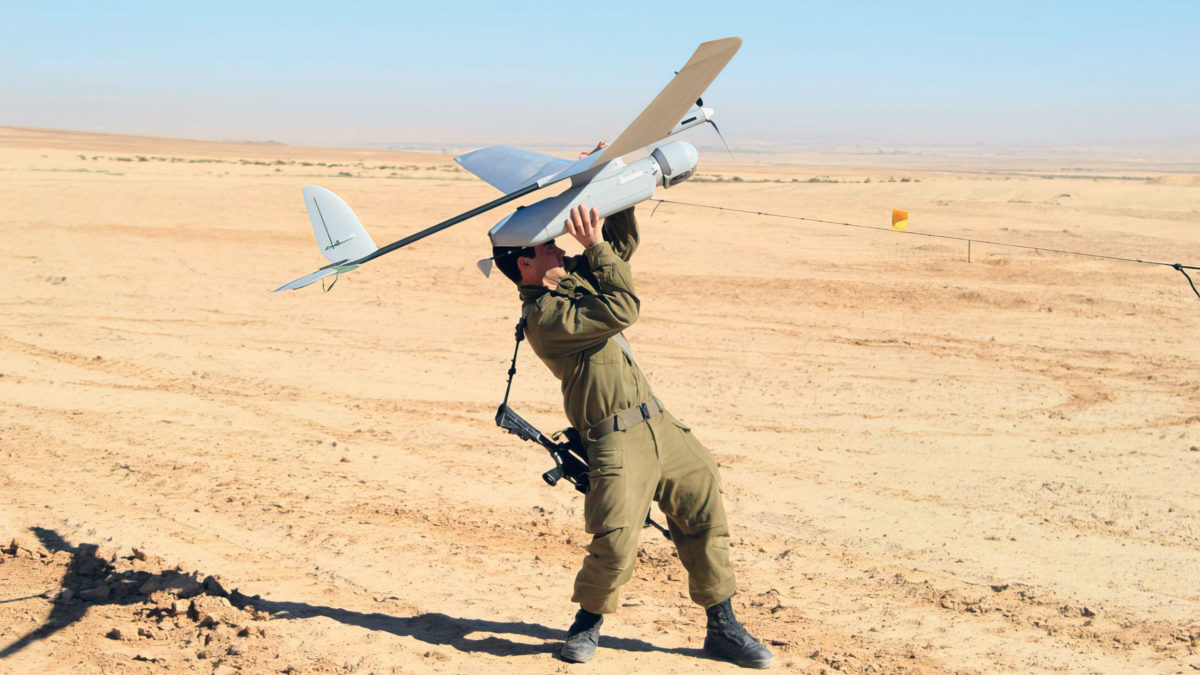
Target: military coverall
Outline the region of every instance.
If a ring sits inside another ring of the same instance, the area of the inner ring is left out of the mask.
[[[543,286],[520,285],[526,336],[533,350],[561,381],[566,417],[584,439],[588,458],[590,489],[585,498],[585,530],[594,537],[575,581],[573,600],[587,611],[603,614],[615,611],[619,603],[619,588],[632,577],[639,535],[652,499],[658,501],[688,576],[690,597],[705,608],[719,603],[735,594],[735,580],[729,560],[729,534],[721,496],[719,472],[710,453],[683,424],[666,411],[597,438],[589,431],[599,422],[648,402],[654,394],[620,332],[637,321],[640,302],[635,294],[629,259],[639,242],[636,221],[632,209],[607,217],[603,229],[605,240],[564,261],[566,275],[552,291]]]

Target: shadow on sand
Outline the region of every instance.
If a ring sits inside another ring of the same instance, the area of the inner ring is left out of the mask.
[[[108,564],[94,555],[98,547],[72,547],[54,531],[36,527],[31,529],[45,548],[52,553],[63,551],[70,552],[72,556],[68,569],[61,582],[62,590],[71,590],[71,595],[75,595],[84,590],[87,582],[93,578],[93,570]],[[50,614],[42,625],[0,650],[0,659],[13,655],[38,640],[44,639],[81,618],[87,613],[90,605],[78,602],[73,603],[55,601]],[[21,599],[39,598],[45,596],[38,595]]]
[[[236,591],[228,595],[218,586],[202,585],[192,580],[190,589],[179,581],[192,579],[177,570],[153,571],[116,571],[111,562],[97,556],[98,546],[91,544],[71,545],[53,530],[35,527],[30,529],[50,553],[69,552],[71,559],[50,613],[43,624],[0,650],[0,659],[8,657],[78,621],[95,605],[128,605],[144,603],[153,590],[165,589],[183,598],[203,593],[225,597],[238,609],[254,609],[271,614],[277,619],[298,619],[325,617],[344,624],[416,639],[431,645],[444,646],[466,653],[484,653],[497,656],[520,656],[555,652],[565,635],[565,630],[526,622],[506,622],[483,619],[458,618],[438,613],[426,613],[409,617],[399,617],[378,613],[368,613],[296,602],[278,601],[246,596]],[[641,640],[603,636],[600,647],[637,652],[661,652],[704,657],[702,650],[691,648],[662,648]],[[4,601],[11,602],[47,597],[36,595]],[[502,635],[518,636],[523,639],[508,639]]]
[[[427,613],[409,617],[397,617],[376,613],[365,613],[301,603],[248,599],[245,604],[283,618],[297,618],[326,617],[344,624],[416,639],[432,645],[439,645],[470,653],[484,653],[496,656],[519,656],[555,652],[565,637],[565,629],[524,622],[505,622],[482,619],[457,618],[438,613]],[[699,648],[663,648],[641,640],[602,636],[599,647],[634,652],[656,652],[678,654],[706,658]],[[519,641],[497,636],[512,635],[542,641],[538,643]],[[491,634],[481,637],[468,637],[476,633]]]

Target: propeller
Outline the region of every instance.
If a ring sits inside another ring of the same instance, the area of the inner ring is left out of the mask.
[[[717,125],[714,120],[708,119],[708,123],[712,125],[719,138],[721,139],[723,144],[731,158],[733,157],[732,152],[726,140],[721,133]]]
[[[721,140],[729,155],[733,157],[732,152],[726,140],[723,136],[714,120],[710,119],[706,119],[706,122],[710,124]],[[703,110],[703,101],[701,96],[696,101],[696,106],[702,110]],[[677,70],[675,74],[679,74]]]

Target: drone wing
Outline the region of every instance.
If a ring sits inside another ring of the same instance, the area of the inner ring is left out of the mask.
[[[606,162],[658,141],[669,134],[740,48],[742,41],[738,36],[702,43],[685,65],[650,104],[603,152],[601,161]]]
[[[536,182],[540,188],[571,177],[575,186],[587,181],[611,161],[667,137],[682,126],[690,126],[694,119],[680,121],[690,109],[698,104],[698,99],[724,68],[743,43],[739,36],[702,43],[684,66],[658,95],[616,139],[603,150],[570,163],[557,173],[547,174]]]
[[[558,173],[571,164],[569,160],[559,158],[510,146],[492,146],[460,155],[454,158],[457,163],[468,171],[506,194],[514,192],[543,178]]]
[[[507,194],[534,185],[541,188],[565,179],[577,177],[576,184],[588,179],[610,161],[667,137],[681,125],[681,120],[740,48],[742,41],[740,37],[730,37],[701,44],[685,65],[640,115],[603,151],[571,161],[510,146],[496,146],[485,148],[455,157],[455,161],[472,173]]]

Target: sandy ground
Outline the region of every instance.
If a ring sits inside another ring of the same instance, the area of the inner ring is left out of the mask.
[[[507,280],[481,277],[473,261],[487,255],[484,233],[504,212],[479,217],[345,276],[332,291],[269,292],[320,265],[298,188],[316,182],[344,196],[381,245],[497,195],[440,155],[221,144],[0,127],[0,672],[736,672],[702,656],[703,613],[686,600],[683,572],[668,543],[646,531],[637,572],[592,664],[568,667],[552,654],[573,611],[569,589],[584,546],[579,495],[542,484],[546,453],[494,428],[518,306]],[[678,206],[639,206],[644,242],[633,262],[644,310],[629,336],[658,394],[718,455],[733,523],[740,617],[776,651],[778,670],[801,672],[1195,672],[1200,662],[1200,302],[1174,269],[984,245],[953,241]],[[1099,158],[865,157],[743,163],[714,155],[697,178],[659,197],[885,227],[893,207],[911,211],[911,230],[1172,262],[1200,263],[1200,177],[1193,168]],[[530,353],[522,354],[512,404],[545,431],[563,425],[556,383]]]

